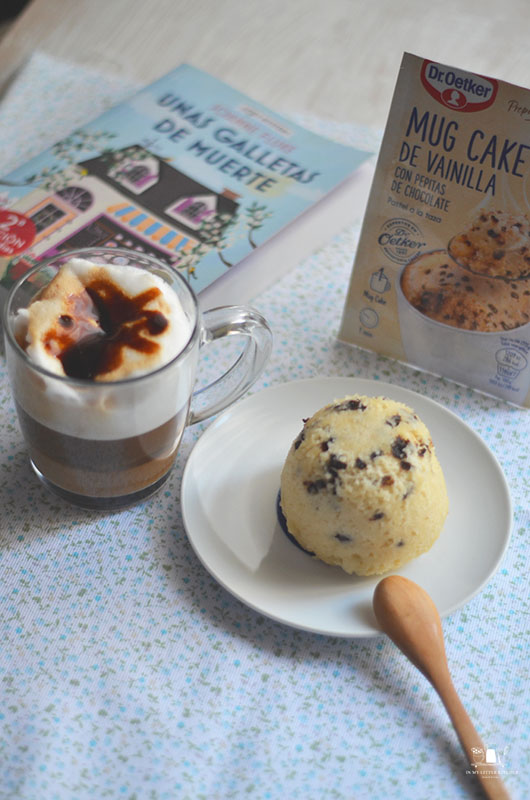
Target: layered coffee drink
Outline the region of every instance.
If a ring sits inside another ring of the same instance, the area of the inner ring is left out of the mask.
[[[196,360],[191,344],[194,334],[193,316],[170,285],[152,271],[127,264],[97,263],[74,257],[58,269],[51,281],[38,291],[26,307],[18,308],[12,326],[15,339],[27,358],[15,367],[15,396],[20,424],[29,448],[31,461],[38,474],[67,498],[87,498],[87,505],[97,507],[97,498],[105,498],[105,508],[112,507],[112,497],[120,507],[128,497],[148,496],[165,479],[173,462],[187,420]]]

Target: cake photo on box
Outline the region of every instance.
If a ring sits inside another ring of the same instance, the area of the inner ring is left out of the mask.
[[[487,275],[469,271],[458,263],[443,249],[418,255],[406,265],[401,276],[401,289],[406,300],[423,315],[440,323],[464,330],[487,333],[508,331],[527,324],[530,320],[530,281],[498,279]]]
[[[280,503],[288,533],[302,548],[326,563],[340,566],[346,572],[364,576],[381,574],[396,569],[430,549],[442,530],[448,511],[448,497],[443,473],[428,429],[411,408],[388,398],[353,395],[329,403],[304,422],[303,428],[290,447],[281,475]]]
[[[526,215],[497,210],[491,211],[483,210],[468,228],[456,235],[449,243],[449,253],[462,267],[476,274],[511,281],[522,280],[530,277],[530,221]]]

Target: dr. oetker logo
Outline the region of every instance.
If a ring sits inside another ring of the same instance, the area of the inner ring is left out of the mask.
[[[479,75],[471,74],[461,70],[445,66],[428,60],[424,60],[421,71],[421,82],[430,95],[443,105],[458,111],[469,112],[480,111],[490,106],[494,102],[498,88],[498,83],[493,79]]]
[[[407,219],[399,218],[395,218],[386,221],[380,230],[377,241],[380,247],[388,258],[394,262],[400,264],[406,263],[409,259],[426,245],[419,227],[413,222]]]

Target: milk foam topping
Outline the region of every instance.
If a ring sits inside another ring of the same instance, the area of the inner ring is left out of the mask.
[[[89,378],[99,381],[114,381],[148,373],[169,361],[183,349],[190,336],[190,324],[174,291],[159,277],[139,268],[120,265],[100,265],[76,258],[64,265],[53,280],[23,314],[26,330],[23,345],[32,362],[55,374]],[[101,346],[112,341],[115,345],[112,359],[100,357],[100,369],[86,375],[79,374],[80,365],[72,365],[70,371],[64,351],[73,350],[72,359],[81,361],[87,349],[73,347],[79,343],[94,341]]]
[[[138,267],[108,264],[100,265],[76,257],[63,265],[54,279],[27,308],[19,311],[14,323],[15,336],[33,363],[56,376],[87,380],[72,382],[50,378],[28,371],[18,378],[27,385],[19,396],[26,411],[41,423],[69,435],[98,439],[112,439],[142,434],[165,422],[186,405],[194,382],[195,358],[183,355],[174,369],[156,372],[184,350],[191,336],[193,321],[188,318],[175,291],[160,277]],[[145,376],[141,382],[121,383],[125,379]]]

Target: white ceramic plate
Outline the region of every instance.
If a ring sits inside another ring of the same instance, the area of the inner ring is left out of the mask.
[[[343,637],[365,637],[380,634],[372,609],[372,592],[382,576],[366,578],[350,576],[337,567],[328,566],[308,556],[287,539],[277,520],[276,503],[282,465],[292,442],[302,428],[302,420],[330,401],[356,392],[370,396],[385,395],[412,407],[429,428],[446,478],[450,509],[443,531],[431,550],[397,571],[420,585],[431,595],[442,617],[459,608],[480,590],[497,569],[508,543],[511,525],[511,505],[508,487],[498,462],[479,436],[455,415],[432,400],[397,386],[365,379],[334,377],[303,380],[282,384],[250,396],[227,410],[206,430],[193,449],[184,472],[182,490],[183,519],[191,545],[206,569],[223,587],[248,606],[277,621],[312,632]]]

